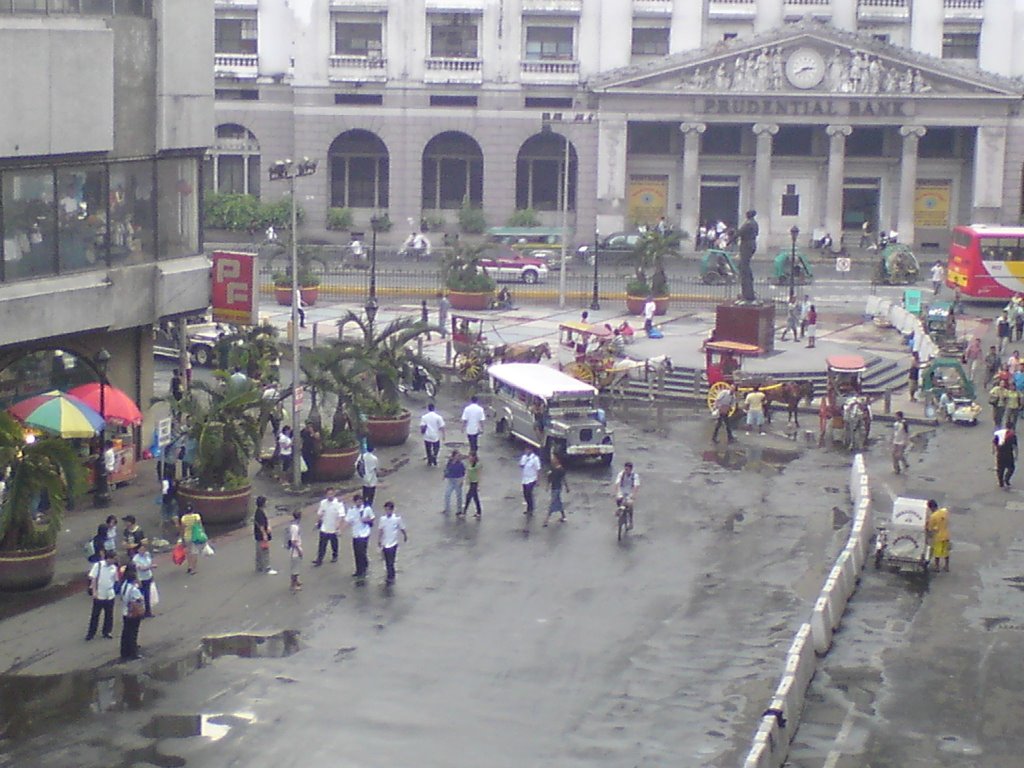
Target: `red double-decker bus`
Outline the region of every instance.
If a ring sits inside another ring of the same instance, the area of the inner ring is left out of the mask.
[[[1024,227],[975,224],[955,227],[952,233],[947,266],[946,283],[949,287],[959,291],[962,296],[979,299],[1005,300],[1019,293],[1024,293]]]

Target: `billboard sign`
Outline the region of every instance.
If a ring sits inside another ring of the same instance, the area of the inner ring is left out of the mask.
[[[241,325],[258,325],[258,288],[256,281],[258,276],[257,259],[255,254],[221,251],[215,251],[212,255],[212,309],[214,322],[220,322]]]

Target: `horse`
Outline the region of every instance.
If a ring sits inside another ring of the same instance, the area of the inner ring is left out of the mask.
[[[778,403],[784,405],[787,411],[787,424],[793,422],[795,428],[799,429],[798,407],[801,400],[805,399],[809,406],[814,396],[814,387],[812,381],[804,381],[792,380],[776,386],[762,387],[761,391],[766,395],[765,406],[766,421],[771,422],[771,404]]]
[[[552,355],[549,344],[545,341],[538,344],[518,343],[507,344],[496,347],[493,355],[503,363],[519,362],[538,363],[542,359],[550,359]]]

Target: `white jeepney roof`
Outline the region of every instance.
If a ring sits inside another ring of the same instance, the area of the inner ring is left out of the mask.
[[[491,377],[507,385],[545,399],[549,399],[556,393],[596,395],[597,389],[562,372],[545,365],[536,363],[504,363],[490,366],[487,371]]]

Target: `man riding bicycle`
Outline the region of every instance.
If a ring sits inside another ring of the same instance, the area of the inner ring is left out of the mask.
[[[635,473],[631,462],[626,462],[622,471],[618,475],[614,484],[616,504],[625,506],[627,517],[627,530],[631,530],[633,526],[633,516],[636,493],[640,485],[639,476]]]

